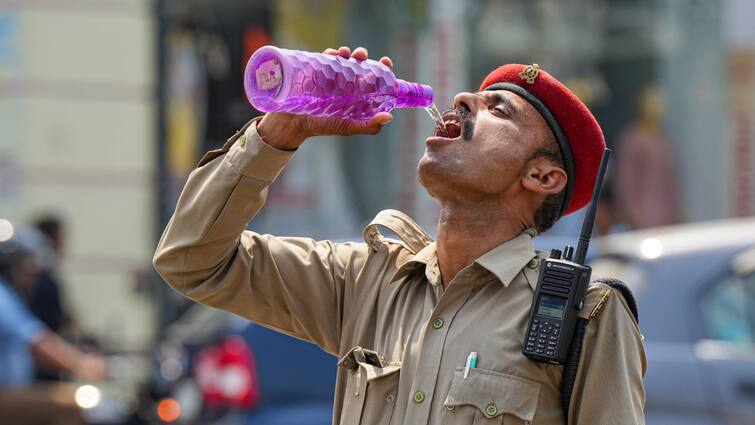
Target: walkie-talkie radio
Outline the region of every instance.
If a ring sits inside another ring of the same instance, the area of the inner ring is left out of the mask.
[[[555,364],[562,364],[566,361],[568,349],[573,337],[578,315],[583,306],[586,289],[591,277],[591,268],[584,264],[594,223],[597,206],[603,180],[611,150],[605,149],[602,158],[590,205],[583,224],[576,251],[572,246],[567,246],[563,253],[556,249],[552,250],[549,258],[541,260],[539,277],[532,305],[522,351],[525,356],[533,360]]]

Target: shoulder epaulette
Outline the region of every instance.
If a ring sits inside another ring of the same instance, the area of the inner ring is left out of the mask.
[[[388,209],[379,212],[375,218],[365,227],[364,232],[365,241],[372,249],[377,251],[387,242],[399,243],[412,253],[416,254],[423,248],[432,242],[432,238],[415,222],[405,214],[399,211]],[[397,236],[399,240],[385,238],[380,232],[379,226],[385,227]]]

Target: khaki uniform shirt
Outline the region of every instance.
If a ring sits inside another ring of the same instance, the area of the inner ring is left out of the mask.
[[[153,263],[169,284],[188,298],[238,315],[294,337],[313,342],[339,358],[333,424],[563,425],[560,395],[563,367],[533,361],[523,356],[521,350],[538,273],[538,254],[533,249],[530,230],[490,251],[457,274],[444,291],[433,241],[410,219],[398,211],[382,211],[365,230],[365,243],[336,243],[305,238],[262,235],[244,229],[263,205],[268,188],[294,153],[269,147],[257,134],[254,121],[231,138],[222,149],[208,153],[191,174],[159,244]],[[570,410],[570,425],[643,424],[644,395],[642,380],[646,367],[640,332],[621,294],[602,284],[590,285],[582,317],[590,317]],[[462,375],[466,360],[471,351],[479,352],[477,367]],[[384,238],[379,227],[389,228],[400,240]]]

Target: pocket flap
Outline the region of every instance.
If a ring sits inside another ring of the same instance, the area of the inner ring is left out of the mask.
[[[367,381],[390,375],[400,370],[400,364],[386,364],[381,356],[374,351],[357,346],[353,348],[338,361],[338,366],[350,370],[356,370],[360,368],[364,370],[366,374]]]
[[[373,350],[366,349],[359,346],[357,346],[350,349],[338,362],[338,366],[347,369],[353,370],[358,368],[360,364],[366,364],[378,367],[383,367],[383,359]]]
[[[450,409],[462,405],[470,405],[479,409],[486,417],[490,418],[505,414],[513,415],[522,420],[531,422],[534,417],[539,398],[540,384],[523,378],[494,371],[476,368],[470,369],[466,380],[463,376],[463,368],[457,368],[453,378],[449,392],[443,406]]]

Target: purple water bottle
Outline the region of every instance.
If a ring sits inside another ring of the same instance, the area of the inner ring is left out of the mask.
[[[247,63],[244,78],[245,92],[250,103],[257,109],[264,112],[283,112],[316,116],[326,116],[359,120],[368,120],[379,112],[389,111],[395,108],[431,106],[434,94],[431,87],[398,79],[388,67],[379,62],[369,59],[362,61],[325,54],[283,49],[271,46],[264,46],[256,51]]]

